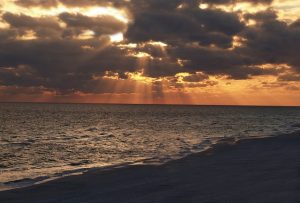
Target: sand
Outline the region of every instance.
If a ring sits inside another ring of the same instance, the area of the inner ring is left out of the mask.
[[[191,155],[185,158],[167,163],[159,166],[131,166],[108,171],[92,170],[82,175],[66,177],[31,187],[0,192],[0,202],[6,203],[31,202],[43,203],[58,202],[99,202],[103,203],[110,202],[122,202],[155,203],[159,202],[182,203],[196,202],[201,203],[214,203],[218,202],[227,203],[250,203],[254,202],[287,203],[300,202],[300,132],[289,135],[284,135],[271,138],[244,140],[232,145],[228,144],[220,144],[208,151]]]

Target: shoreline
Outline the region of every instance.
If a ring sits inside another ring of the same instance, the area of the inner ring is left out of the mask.
[[[116,169],[129,167],[132,166],[158,166],[162,165],[185,158],[194,154],[200,154],[208,152],[213,150],[219,146],[228,145],[228,146],[237,144],[241,141],[246,140],[267,139],[266,138],[281,136],[287,134],[277,134],[279,135],[274,135],[263,137],[251,137],[239,139],[234,137],[228,137],[220,138],[216,142],[211,144],[210,146],[203,149],[197,152],[187,152],[180,155],[175,155],[171,158],[165,159],[164,163],[159,161],[155,157],[142,159],[130,162],[119,163],[103,166],[98,166],[94,164],[90,168],[88,165],[81,167],[68,170],[64,170],[56,173],[40,176],[32,177],[28,177],[21,179],[14,180],[1,183],[0,188],[0,193],[7,191],[14,190],[36,186],[52,181],[71,176],[75,176],[82,175],[91,171],[96,171],[100,172],[105,171],[111,171]]]
[[[161,165],[131,165],[109,170],[91,169],[80,175],[67,176],[40,184],[28,187],[4,191],[0,191],[0,202],[100,202],[145,202],[300,202],[300,131],[287,135],[281,135],[274,137],[242,139],[231,145],[228,141],[216,144],[212,148],[205,151],[189,155],[181,159],[171,161]]]

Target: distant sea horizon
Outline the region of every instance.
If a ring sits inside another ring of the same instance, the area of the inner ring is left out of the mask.
[[[25,103],[32,104],[78,104],[97,105],[148,105],[152,106],[150,105],[156,106],[154,105],[169,106],[218,106],[223,107],[221,106],[227,107],[225,106],[232,107],[300,107],[300,105],[264,105],[244,104],[193,104],[185,103],[187,104],[181,103],[183,104],[179,103],[104,103],[98,102],[100,103],[94,102],[49,102],[45,102],[25,101],[0,101],[0,105],[2,103],[21,103],[27,104]]]

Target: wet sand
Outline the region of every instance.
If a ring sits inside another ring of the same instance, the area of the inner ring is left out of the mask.
[[[155,203],[159,202],[182,203],[215,203],[219,202],[238,203],[258,202],[269,203],[300,203],[300,132],[271,138],[244,140],[234,144],[219,144],[212,149],[202,153],[194,154],[182,159],[158,166],[131,166],[108,171],[92,170],[82,175],[66,177],[31,187],[0,192],[0,202],[7,203],[28,203],[35,202],[39,203],[62,202],[98,202],[102,203],[111,202],[120,202]]]

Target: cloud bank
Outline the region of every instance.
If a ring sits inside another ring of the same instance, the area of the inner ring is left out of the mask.
[[[152,90],[156,95],[160,95],[162,90],[161,85],[167,83],[169,89],[196,88],[210,87],[218,84],[213,78],[222,78],[234,80],[249,80],[254,77],[265,76],[271,76],[276,77],[279,85],[283,81],[299,81],[300,67],[300,19],[286,21],[281,18],[278,11],[272,7],[273,0],[211,0],[207,1],[189,0],[131,0],[115,1],[93,0],[89,1],[53,0],[19,0],[1,5],[0,30],[0,84],[6,93],[18,94],[18,87],[21,93],[27,88],[51,91],[61,95],[80,93],[93,94],[118,93],[133,93],[138,80],[152,86]],[[246,9],[232,9],[244,5]],[[116,91],[116,82],[122,87]],[[247,6],[251,8],[252,12],[247,12]]]

